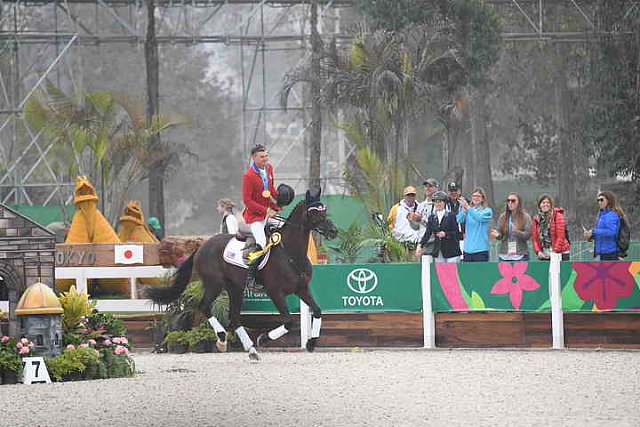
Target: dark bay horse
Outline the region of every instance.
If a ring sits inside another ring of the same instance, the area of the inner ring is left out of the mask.
[[[327,216],[325,207],[320,201],[320,190],[313,194],[307,190],[306,198],[295,207],[279,231],[281,238],[280,243],[271,248],[269,260],[263,269],[259,271],[258,278],[264,286],[264,292],[269,296],[283,319],[282,325],[266,334],[261,334],[258,338],[258,346],[269,340],[275,340],[291,330],[295,321],[289,312],[286,302],[286,295],[295,294],[310,307],[313,316],[311,337],[306,344],[307,351],[313,351],[320,333],[321,319],[321,311],[311,295],[309,284],[312,274],[312,266],[307,257],[308,242],[311,230],[317,231],[329,239],[335,238],[338,230]],[[247,270],[230,264],[223,260],[223,253],[228,242],[233,236],[229,234],[219,234],[208,240],[178,268],[169,287],[151,288],[147,289],[147,296],[157,303],[165,304],[178,298],[191,280],[192,271],[194,267],[202,282],[204,294],[200,309],[209,319],[210,323],[218,335],[218,348],[222,351],[226,351],[226,331],[220,323],[211,313],[211,305],[224,288],[228,292],[230,303],[230,328],[235,331],[252,360],[260,360],[253,342],[240,322],[240,316],[244,293]]]

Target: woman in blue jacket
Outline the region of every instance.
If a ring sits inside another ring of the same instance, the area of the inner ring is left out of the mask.
[[[594,254],[600,261],[617,261],[619,249],[617,242],[617,238],[620,226],[620,217],[624,214],[618,204],[617,198],[613,192],[608,191],[604,191],[597,194],[597,202],[600,210],[595,228],[584,231],[584,237],[589,240],[593,239],[595,243],[594,248]]]
[[[492,218],[492,209],[486,206],[486,193],[483,188],[479,187],[471,193],[471,205],[464,198],[460,198],[460,210],[457,215],[457,222],[466,224],[465,232],[463,262],[474,262],[489,261],[489,228]]]

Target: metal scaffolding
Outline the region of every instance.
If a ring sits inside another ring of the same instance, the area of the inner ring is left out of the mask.
[[[74,88],[82,87],[82,68],[77,65],[81,47],[114,44],[144,45],[146,24],[145,2],[141,0],[62,0],[46,1],[0,0],[0,201],[4,203],[45,204],[70,200],[71,179],[48,162],[52,147],[42,142],[39,134],[34,134],[23,120],[22,107],[47,79],[66,82]],[[250,146],[259,141],[268,144],[277,155],[282,178],[303,185],[307,179],[305,138],[309,122],[306,111],[308,103],[303,93],[293,93],[288,115],[284,115],[277,101],[277,88],[269,87],[267,76],[280,57],[296,50],[301,58],[311,37],[307,17],[310,0],[157,0],[157,42],[162,45],[169,44],[194,45],[220,43],[238,50],[241,64],[242,96],[243,147],[245,155]],[[510,42],[589,42],[605,35],[624,36],[614,23],[607,29],[599,18],[599,0],[492,0],[503,22],[503,40]],[[320,30],[325,36],[345,40],[350,38],[341,33],[341,10],[354,4],[355,0],[322,0]],[[332,184],[339,172],[345,149],[341,146],[323,169],[324,184]],[[640,1],[629,1],[619,20],[640,9]],[[25,48],[35,49],[36,53],[28,56],[29,62],[20,53]]]

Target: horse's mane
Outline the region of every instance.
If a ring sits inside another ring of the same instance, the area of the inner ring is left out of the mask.
[[[301,215],[301,211],[306,208],[306,204],[304,200],[303,200],[299,202],[298,202],[296,206],[294,207],[284,223],[283,228],[287,226],[288,225],[290,220],[296,215]]]

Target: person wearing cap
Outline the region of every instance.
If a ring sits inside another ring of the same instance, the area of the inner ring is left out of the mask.
[[[149,228],[152,233],[158,240],[159,241],[163,239],[162,227],[157,217],[149,217],[147,223]]]
[[[233,208],[235,207],[235,203],[231,199],[227,198],[222,199],[218,200],[216,209],[219,214],[222,215],[222,221],[220,227],[220,233],[227,234],[231,234],[235,235],[238,231],[238,222],[234,215]]]
[[[434,210],[432,200],[432,196],[435,192],[439,190],[439,182],[433,178],[429,178],[423,182],[423,187],[425,198],[425,200],[419,204],[418,212],[422,217],[422,221],[425,226],[428,218]]]
[[[391,232],[393,237],[400,242],[408,242],[417,243],[420,239],[424,231],[424,229],[420,222],[419,216],[416,212],[418,208],[418,204],[416,200],[417,192],[416,188],[412,186],[408,186],[403,189],[403,197],[398,206],[395,218],[395,225]]]
[[[454,214],[446,209],[447,196],[443,191],[438,191],[433,194],[432,198],[435,207],[435,211],[428,219],[425,231],[416,250],[416,255],[419,257],[423,255],[430,255],[434,257],[436,263],[455,263],[459,262],[461,253],[457,236],[457,232],[458,225]],[[429,247],[427,245],[432,235],[434,239],[434,245]]]
[[[462,197],[460,199],[460,210],[457,215],[457,220],[458,224],[465,224],[465,233],[463,261],[468,262],[484,262],[489,261],[489,229],[493,213],[491,208],[486,205],[486,193],[483,188],[479,187],[473,190],[471,197],[471,203],[468,203],[466,199]]]
[[[266,244],[265,226],[268,219],[274,217],[281,208],[277,204],[277,191],[274,184],[274,175],[273,168],[269,161],[269,155],[265,147],[257,144],[251,151],[251,164],[242,176],[242,199],[244,206],[243,217],[246,223],[250,228],[256,242],[255,252],[260,251]],[[263,288],[256,280],[257,268],[263,257],[259,257],[249,264],[249,270],[246,283],[251,290],[259,291]]]

